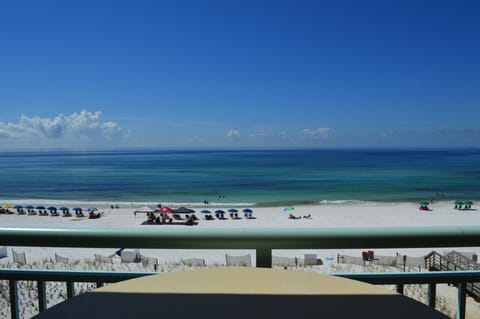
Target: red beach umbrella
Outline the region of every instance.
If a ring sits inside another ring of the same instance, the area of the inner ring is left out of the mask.
[[[174,210],[168,207],[164,206],[165,207],[162,207],[156,210],[156,212],[161,213],[172,213],[173,211]]]

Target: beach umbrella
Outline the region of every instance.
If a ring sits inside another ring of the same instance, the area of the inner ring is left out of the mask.
[[[47,208],[47,209],[51,211],[55,211],[58,209],[55,207],[51,206]]]
[[[36,206],[35,209],[40,210],[45,210],[45,207],[43,206]]]
[[[17,205],[13,207],[18,210],[19,209],[23,209],[23,206],[21,205]]]
[[[463,205],[464,202],[460,200],[457,200],[453,203],[456,205]]]
[[[71,210],[75,211],[82,211],[83,209],[79,207],[76,207]]]
[[[225,214],[225,211],[221,210],[217,210],[216,209],[215,214]],[[230,213],[230,210],[229,211]]]
[[[427,201],[423,200],[424,201],[420,201],[419,204],[423,206],[431,204]]]
[[[199,213],[206,214],[211,214],[211,211],[207,210],[203,210]]]
[[[156,210],[156,212],[163,213],[172,213],[173,211],[174,210],[168,207],[164,206],[165,207],[162,207]]]
[[[246,209],[241,210],[245,213],[252,213],[252,210],[247,208],[248,209]]]
[[[63,211],[67,211],[70,209],[66,207],[60,207],[59,210]]]
[[[174,212],[172,213],[183,214],[190,214],[195,213],[195,210],[183,207],[181,207],[172,211]]]
[[[228,212],[234,213],[238,212],[238,210],[234,208],[230,208],[232,209],[228,209]]]
[[[34,206],[30,205],[28,205],[23,208],[30,209],[34,209]]]
[[[286,207],[282,210],[285,212],[289,212],[294,210],[294,208],[292,207]]]
[[[12,208],[12,206],[10,205],[6,204],[2,206],[2,208],[7,209]]]
[[[469,200],[466,200],[462,203],[464,203],[466,209],[470,209],[473,204],[473,202]]]

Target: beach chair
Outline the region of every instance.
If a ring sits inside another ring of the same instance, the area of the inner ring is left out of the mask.
[[[21,253],[18,253],[13,250],[12,251],[13,257],[13,261],[16,263],[23,265],[25,265],[27,264],[25,252]]]
[[[248,267],[251,267],[251,256],[250,254],[238,256],[234,256],[226,254],[225,256],[226,258],[226,266]]]

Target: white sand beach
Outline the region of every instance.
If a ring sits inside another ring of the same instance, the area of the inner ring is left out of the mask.
[[[245,219],[240,207],[239,219],[231,219],[227,214],[225,220],[205,220],[200,211],[206,207],[195,207],[198,224],[194,226],[176,225],[141,225],[147,219],[145,214],[133,214],[139,207],[133,206],[114,208],[105,207],[98,210],[104,214],[98,219],[72,217],[7,214],[0,216],[1,226],[43,227],[157,227],[159,232],[165,227],[171,228],[200,227],[220,228],[291,227],[299,228],[312,227],[377,227],[404,226],[408,227],[427,226],[480,225],[480,213],[474,205],[471,210],[456,210],[451,202],[437,202],[430,205],[430,211],[420,211],[417,203],[388,203],[358,202],[357,203],[323,204],[308,206],[297,206],[290,212],[286,213],[282,207],[252,207],[254,219]],[[143,271],[153,271],[153,268],[142,268],[142,264],[126,264],[116,260],[113,264],[100,267],[92,262],[95,254],[110,256],[115,253],[115,249],[92,249],[19,247],[8,247],[8,257],[0,259],[0,267],[22,267],[12,262],[12,249],[26,254],[27,261],[33,269],[48,264],[48,269],[73,269]],[[225,265],[225,254],[238,255],[251,254],[253,266],[255,261],[253,250],[218,251],[208,250],[168,250],[140,249],[142,255],[158,259],[158,271],[175,271],[189,268],[182,264],[182,259],[191,258],[203,258],[208,267],[220,267]],[[299,270],[327,273],[334,272],[384,271],[402,271],[396,267],[368,266],[337,264],[336,259],[337,254],[361,257],[361,250],[335,250],[273,250],[273,256],[303,258],[304,254],[316,254],[323,264],[306,268],[300,266]],[[450,248],[432,247],[409,249],[375,249],[375,255],[395,256],[397,253],[415,257],[423,256],[434,250],[441,253],[453,250]],[[445,298],[441,303],[450,316],[455,313],[456,297],[456,288],[446,287],[440,288],[439,298]],[[467,318],[478,318],[480,314],[480,305],[468,297]],[[72,261],[70,265],[55,265],[54,257],[56,253]],[[453,248],[469,254],[480,254],[480,248]],[[425,287],[411,290],[412,295],[423,298]],[[226,210],[231,207],[206,208],[212,211],[219,209]],[[302,218],[288,219],[289,213]]]

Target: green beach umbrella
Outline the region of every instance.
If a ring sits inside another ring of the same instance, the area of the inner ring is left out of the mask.
[[[453,203],[456,205],[462,205],[464,202],[460,200],[457,200]]]
[[[464,202],[463,200],[463,204],[468,205],[473,205],[473,202],[469,200],[465,200]]]
[[[431,204],[427,201],[423,200],[424,201],[420,201],[419,204],[422,205],[427,205]]]

